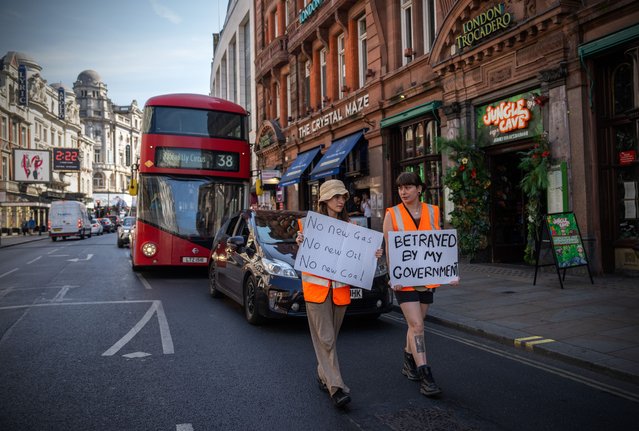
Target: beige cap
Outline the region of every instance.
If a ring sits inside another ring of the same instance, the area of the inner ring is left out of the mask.
[[[349,192],[345,187],[342,181],[334,179],[324,182],[320,187],[320,191],[319,202],[324,202],[329,200],[336,195],[346,195],[347,201],[349,197]]]

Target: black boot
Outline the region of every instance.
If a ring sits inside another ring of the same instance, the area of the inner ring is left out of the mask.
[[[417,370],[420,376],[420,393],[428,397],[433,397],[441,394],[442,390],[438,387],[433,378],[430,365],[425,365],[418,368]]]
[[[404,361],[403,366],[401,371],[403,375],[404,375],[410,380],[415,381],[419,381],[420,377],[417,371],[417,367],[412,354],[409,352],[404,351]]]

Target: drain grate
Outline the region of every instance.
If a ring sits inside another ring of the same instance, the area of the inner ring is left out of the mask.
[[[465,425],[456,420],[451,413],[439,408],[426,408],[422,409],[405,409],[392,413],[375,416],[385,425],[395,431],[411,431],[415,430],[432,431],[475,431],[476,429]]]

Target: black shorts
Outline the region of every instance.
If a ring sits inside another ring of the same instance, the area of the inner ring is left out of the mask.
[[[433,302],[434,289],[423,291],[396,291],[395,294],[398,303],[401,304],[407,302],[419,302],[423,304],[432,304]]]

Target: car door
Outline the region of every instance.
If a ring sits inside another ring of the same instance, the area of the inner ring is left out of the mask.
[[[229,295],[232,293],[232,279],[229,279],[228,274],[229,247],[227,241],[233,234],[237,222],[240,217],[236,215],[223,224],[218,235],[214,245],[215,249],[213,256],[213,260],[216,267],[216,283],[219,290]]]
[[[250,233],[248,224],[247,215],[243,214],[239,219],[233,233],[233,237],[242,237],[244,240],[244,245],[240,247],[236,247],[231,245],[227,245],[227,259],[228,257],[226,272],[229,283],[229,288],[233,290],[233,295],[238,298],[243,298],[243,290],[244,268],[246,260],[246,245],[248,244]]]

